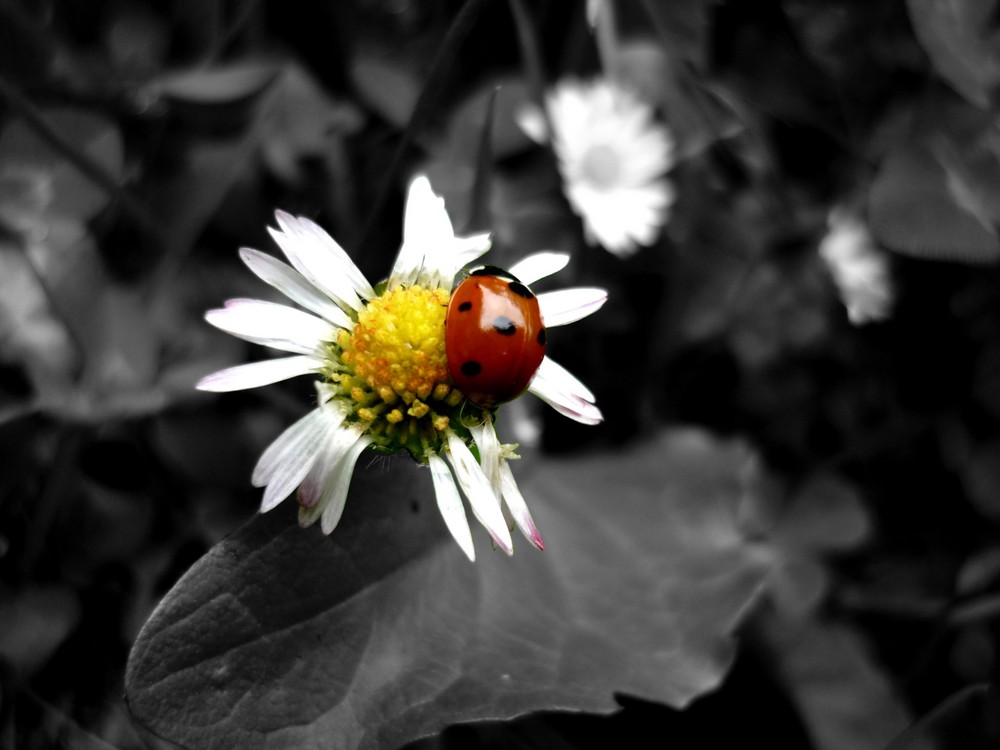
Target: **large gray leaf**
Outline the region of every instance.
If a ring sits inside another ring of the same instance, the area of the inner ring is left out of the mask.
[[[129,704],[137,718],[159,735],[193,748],[393,747],[458,721],[509,717],[535,709],[612,710],[616,690],[680,707],[718,684],[730,666],[735,645],[730,636],[759,590],[766,571],[735,521],[744,446],[717,441],[699,431],[672,432],[625,452],[541,463],[521,483],[548,544],[540,553],[521,540],[512,559],[480,543],[476,563],[469,564],[448,537],[434,505],[426,472],[399,460],[387,471],[358,470],[343,521],[331,537],[295,528],[289,506],[256,518],[207,554],[174,587],[147,622],[131,653],[126,679]]]

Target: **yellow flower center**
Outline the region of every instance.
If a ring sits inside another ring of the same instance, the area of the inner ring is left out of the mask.
[[[415,285],[388,290],[371,300],[359,313],[353,331],[341,330],[331,349],[327,378],[338,386],[337,397],[348,402],[352,421],[365,424],[375,446],[386,451],[406,449],[418,460],[425,460],[428,451],[439,452],[443,433],[450,426],[455,428],[466,415],[482,419],[479,409],[466,402],[462,393],[454,389],[448,371],[445,338],[445,322],[450,290]]]
[[[420,286],[394,289],[372,300],[360,313],[348,346],[344,347],[343,363],[353,366],[354,374],[363,380],[376,392],[390,391],[408,403],[415,398],[426,399],[437,384],[449,382],[445,345],[445,319],[449,293],[442,289],[426,289]]]

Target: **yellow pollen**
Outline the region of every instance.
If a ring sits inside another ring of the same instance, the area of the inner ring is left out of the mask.
[[[393,401],[393,393],[409,405],[417,397],[427,398],[438,385],[449,382],[445,346],[445,320],[449,291],[444,289],[428,289],[416,285],[393,289],[371,300],[358,316],[358,323],[343,343],[338,340],[343,349],[342,361],[385,402]]]
[[[452,430],[470,441],[468,425],[490,418],[488,412],[467,401],[462,393],[454,387],[448,368],[445,340],[445,321],[451,290],[413,285],[388,290],[368,301],[358,313],[353,330],[340,330],[328,349],[328,363],[322,372],[331,385],[332,395],[348,408],[348,422],[361,427],[375,450],[387,453],[406,449],[417,461],[426,462],[428,455],[439,454]]]
[[[426,404],[420,401],[414,401],[412,406],[407,410],[407,414],[413,417],[420,418],[426,415],[430,411],[430,407]]]

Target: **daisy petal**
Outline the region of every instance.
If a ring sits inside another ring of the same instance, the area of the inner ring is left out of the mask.
[[[347,314],[326,295],[301,274],[276,258],[251,248],[241,248],[240,256],[249,269],[260,278],[281,292],[291,300],[319,315],[331,323],[342,328],[352,328],[353,323]]]
[[[491,234],[484,233],[464,238],[455,238],[435,251],[435,262],[430,281],[439,285],[446,285],[450,286],[454,278],[461,268],[474,261],[488,251],[492,247]]]
[[[413,283],[424,269],[429,257],[434,257],[446,247],[454,242],[454,231],[441,197],[435,195],[426,176],[421,175],[415,178],[409,186],[405,209],[402,246],[389,278],[389,287],[393,288],[403,283]]]
[[[303,527],[313,524],[318,518],[322,511],[319,503],[330,479],[330,469],[334,462],[331,455],[332,441],[327,441],[321,450],[320,455],[298,487],[297,501],[300,507],[300,523]],[[302,523],[302,511],[310,511],[315,509],[315,513],[307,523]]]
[[[312,372],[318,369],[323,363],[312,357],[305,355],[261,361],[237,366],[221,370],[204,377],[196,384],[196,389],[213,392],[227,392],[260,387]]]
[[[322,507],[317,504],[310,506],[304,506],[300,504],[298,510],[298,525],[303,529],[310,527],[322,516]]]
[[[596,403],[596,396],[590,389],[568,370],[549,357],[544,357],[539,369],[544,370],[543,378],[558,385],[561,390],[576,397],[592,403]]]
[[[372,442],[372,438],[363,434],[363,428],[355,427],[349,430],[344,430],[337,434],[339,444],[343,435],[343,442],[352,441],[341,450],[339,457],[331,468],[324,491],[317,506],[322,508],[321,527],[324,534],[329,535],[336,527],[343,513],[353,472],[357,461],[364,449]]]
[[[584,424],[595,425],[603,422],[603,416],[598,408],[584,396],[593,396],[586,388],[578,390],[576,385],[581,385],[575,378],[565,379],[562,374],[570,374],[560,366],[552,367],[555,363],[546,356],[539,368],[528,390],[565,416]]]
[[[333,339],[333,330],[330,324],[312,315],[287,306],[258,300],[235,299],[227,301],[222,309],[209,310],[205,314],[206,321],[218,328],[242,339],[281,350],[310,355],[317,353],[320,343]]]
[[[254,470],[252,482],[255,486],[267,484],[261,504],[261,513],[271,510],[287,497],[303,480],[323,451],[325,443],[331,433],[330,425],[322,410],[316,409],[284,431],[265,451]]]
[[[570,256],[564,253],[548,252],[539,252],[528,256],[517,262],[507,270],[523,283],[529,286],[541,279],[554,274],[563,269],[569,262]]]
[[[446,456],[450,461],[459,485],[468,499],[474,515],[486,529],[495,543],[509,555],[513,553],[512,542],[498,499],[481,468],[464,442],[454,432],[448,431],[448,450]]]
[[[493,422],[488,420],[481,424],[470,427],[470,431],[479,451],[479,461],[481,469],[487,480],[495,489],[499,489],[500,443]]]
[[[522,495],[520,492],[507,461],[501,461],[499,466],[501,491],[505,502],[518,528],[529,541],[540,550],[544,549],[544,542],[533,520]]]
[[[551,327],[569,324],[586,317],[600,309],[607,300],[608,294],[606,290],[592,287],[577,287],[538,294],[537,296],[541,311],[542,318],[546,327]]]
[[[371,299],[376,295],[370,283],[348,254],[327,232],[314,222],[305,217],[298,217],[298,227],[301,234],[305,237],[310,238],[340,263],[353,284],[356,291],[362,299]]]
[[[367,294],[367,289],[360,286],[358,281],[364,277],[343,250],[326,234],[317,228],[314,232],[306,222],[281,211],[276,211],[275,216],[281,231],[268,228],[269,233],[282,250],[294,268],[332,299],[347,307],[359,310],[364,306],[360,295]]]
[[[289,427],[265,449],[254,468],[251,479],[252,486],[261,487],[269,484],[281,465],[290,459],[295,461],[293,453],[301,452],[302,446],[314,446],[313,451],[318,455],[323,445],[321,441],[327,430],[334,430],[339,427],[346,415],[346,408],[337,408],[324,405],[311,411]]]
[[[421,174],[414,179],[409,187],[404,219],[404,244],[413,244],[426,247],[438,242],[451,240],[454,236],[453,227],[445,207],[443,198],[435,194],[427,177]]]
[[[428,464],[431,470],[432,478],[439,511],[449,531],[470,561],[475,561],[475,551],[471,531],[463,504],[453,477],[445,461],[436,455],[431,455],[428,459]]]

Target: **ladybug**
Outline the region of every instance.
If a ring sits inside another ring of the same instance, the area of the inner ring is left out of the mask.
[[[457,388],[474,404],[486,408],[514,399],[526,390],[543,360],[546,346],[546,334],[537,297],[528,287],[509,273],[497,267],[487,266],[474,271],[455,288],[449,302],[446,317],[446,353],[450,374]]]

